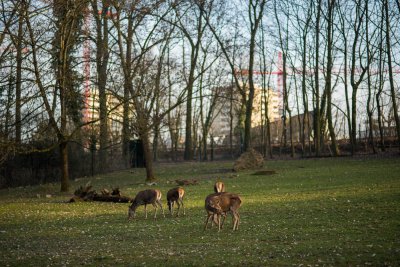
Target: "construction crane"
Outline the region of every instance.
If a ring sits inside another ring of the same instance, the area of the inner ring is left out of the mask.
[[[282,53],[280,50],[278,53],[277,70],[264,72],[262,71],[253,71],[253,75],[277,75],[277,91],[279,99],[280,99],[279,104],[279,110],[282,110],[284,115],[283,105],[284,101],[283,80],[283,75],[284,73],[283,68]],[[249,75],[249,69],[241,69],[236,71],[235,70],[235,74],[243,76]],[[302,70],[297,68],[287,67],[286,69],[290,71],[290,73],[298,74],[302,74]],[[370,75],[376,75],[382,72],[388,73],[387,69],[381,70],[383,71],[377,70],[370,70]],[[346,71],[342,69],[333,69],[332,72],[334,74],[344,73]],[[316,70],[307,70],[306,73],[309,76],[314,74]],[[355,73],[362,73],[364,69],[359,68],[355,69]],[[395,74],[400,74],[400,69],[398,68],[391,71]],[[325,72],[325,69],[319,69],[320,72]],[[352,70],[346,70],[349,72]]]
[[[284,75],[283,68],[282,53],[280,50],[278,53],[277,70],[273,71],[269,71],[265,72],[261,71],[253,71],[254,76],[255,75],[276,75],[277,79],[277,88],[276,92],[278,93],[278,97],[279,101],[278,105],[278,109],[283,113],[284,94],[283,89],[283,73]],[[249,75],[249,71],[250,70],[246,69],[235,70],[235,74],[243,76],[245,76]]]

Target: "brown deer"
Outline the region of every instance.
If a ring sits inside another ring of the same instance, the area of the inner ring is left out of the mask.
[[[242,201],[239,195],[231,193],[224,192],[220,193],[215,193],[208,196],[205,200],[205,208],[207,212],[207,217],[204,228],[205,231],[210,220],[217,216],[218,227],[218,231],[220,231],[225,221],[226,213],[230,212],[232,216],[233,226],[233,230],[238,230],[240,218],[238,211],[241,205]],[[221,216],[224,216],[224,219],[221,225]]]
[[[128,219],[135,218],[136,210],[138,206],[143,205],[145,206],[145,218],[147,218],[147,204],[152,204],[155,210],[154,218],[156,218],[157,212],[157,207],[158,205],[161,209],[164,217],[165,217],[164,211],[161,203],[161,199],[162,195],[160,191],[161,190],[153,189],[149,189],[138,192],[137,194],[128,210]]]
[[[214,192],[216,193],[225,192],[225,186],[223,182],[219,181],[215,183],[214,186]]]
[[[177,216],[179,216],[179,213],[181,205],[182,205],[183,209],[183,215],[185,215],[185,209],[183,201],[183,199],[185,192],[183,188],[181,187],[171,188],[167,193],[167,202],[168,208],[170,212],[171,216],[173,216],[173,208],[175,201],[178,205]]]

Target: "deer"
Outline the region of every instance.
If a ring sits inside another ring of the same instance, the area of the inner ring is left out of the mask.
[[[145,205],[145,217],[147,220],[147,206],[148,204],[152,204],[155,210],[154,217],[154,219],[156,219],[157,211],[157,207],[158,205],[161,209],[164,217],[165,217],[164,211],[162,206],[161,199],[162,195],[160,190],[154,189],[149,189],[138,192],[136,196],[133,200],[131,206],[129,207],[128,214],[128,220],[132,219],[130,218],[135,218],[136,212],[137,207],[141,205]]]
[[[216,193],[225,192],[225,186],[223,182],[219,181],[215,183],[214,186],[214,192]]]
[[[181,205],[182,205],[183,209],[183,215],[185,215],[185,209],[183,201],[183,199],[185,192],[183,188],[181,187],[177,187],[170,189],[167,193],[167,202],[168,208],[170,212],[171,216],[173,216],[173,208],[175,201],[178,205],[177,216],[179,216],[179,213]]]
[[[225,186],[223,182],[221,181],[217,181],[214,185],[214,192],[217,193],[225,192]],[[215,213],[213,216],[211,224],[212,227],[213,223],[217,225],[218,223],[218,215]],[[226,216],[226,215],[222,215],[224,216],[224,221]]]
[[[238,211],[241,205],[242,201],[239,195],[232,193],[224,192],[219,193],[215,193],[210,195],[206,197],[205,202],[205,208],[207,213],[207,217],[204,228],[205,231],[210,220],[211,220],[217,216],[218,227],[218,231],[220,231],[225,221],[226,213],[230,212],[232,216],[233,226],[233,230],[238,230],[240,218]],[[224,216],[224,219],[221,225],[221,216]]]

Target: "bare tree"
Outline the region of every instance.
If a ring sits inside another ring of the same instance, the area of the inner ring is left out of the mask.
[[[355,15],[356,13],[355,20],[353,23],[354,37],[352,44],[351,55],[351,71],[350,80],[352,88],[352,94],[351,121],[352,125],[351,128],[352,142],[353,140],[352,149],[352,154],[354,154],[357,148],[357,95],[358,89],[361,83],[366,72],[367,68],[361,66],[362,69],[357,81],[357,67],[356,63],[357,59],[357,52],[360,44],[359,39],[361,35],[362,26],[364,19],[366,9],[361,6],[363,1],[355,0]],[[359,55],[359,61],[362,65],[362,59]]]
[[[348,36],[349,32],[347,28],[346,29],[347,24],[346,15],[347,5],[343,5],[343,4],[338,7],[339,11],[340,30],[341,34],[343,43],[343,53],[344,57],[343,61],[344,65],[344,73],[342,79],[344,84],[345,94],[346,110],[345,115],[347,123],[347,125],[349,133],[350,143],[352,147],[355,142],[355,140],[353,140],[353,135],[351,134],[352,130],[351,117],[350,115],[351,113],[349,96],[348,79],[348,47],[347,49],[348,43]]]
[[[384,12],[385,13],[383,6],[381,9],[379,33],[379,47],[378,45],[379,53],[379,58],[378,56],[379,63],[378,70],[379,74],[378,83],[378,90],[375,97],[377,105],[377,116],[379,130],[381,151],[385,151],[385,149],[383,127],[382,117],[383,117],[382,111],[381,96],[383,92],[384,80],[384,70],[383,72],[384,60],[385,56],[384,55],[384,47],[383,49],[384,41],[384,35],[383,31],[385,18]]]
[[[321,120],[320,107],[319,76],[319,50],[320,42],[319,44],[320,36],[320,25],[321,9],[322,9],[321,5],[322,1],[318,0],[317,7],[317,13],[315,25],[315,89],[314,96],[315,94],[314,117],[314,122],[315,150],[316,156],[320,156],[321,150],[320,144],[321,142]]]
[[[367,66],[367,76],[368,96],[366,106],[367,107],[368,125],[369,131],[368,129],[369,142],[372,148],[374,155],[376,152],[373,130],[373,121],[372,117],[373,115],[373,111],[371,107],[371,101],[373,101],[372,93],[371,76],[371,70],[370,70],[372,58],[371,53],[370,34],[369,32],[370,16],[368,8],[369,6],[369,0],[365,1],[367,2],[365,6],[366,10],[366,34],[367,58],[368,62]]]
[[[235,85],[241,94],[245,104],[245,119],[244,140],[243,149],[246,151],[251,148],[251,120],[254,96],[254,74],[256,47],[256,42],[257,32],[259,28],[262,17],[264,14],[264,10],[266,2],[265,0],[250,0],[247,4],[247,17],[249,21],[250,31],[248,59],[248,78],[249,84],[248,91],[245,84],[241,83],[239,80],[239,76],[236,70],[235,65],[229,53],[229,41],[226,42],[218,31],[220,29],[212,23],[210,18],[207,15],[211,16],[211,9],[207,12],[205,14],[206,23],[220,46],[234,78]]]
[[[390,33],[390,25],[388,0],[383,0],[383,7],[385,11],[385,18],[386,40],[386,49],[387,55],[389,76],[390,88],[392,103],[396,129],[397,137],[397,141],[399,145],[399,150],[400,148],[400,121],[398,113],[398,108],[396,98],[396,94],[393,75],[392,62],[391,42]]]
[[[174,7],[176,22],[171,22],[179,29],[189,45],[190,59],[188,73],[186,80],[187,95],[185,129],[185,141],[184,160],[193,160],[193,141],[192,126],[193,112],[192,108],[193,104],[193,91],[196,78],[196,71],[201,45],[201,43],[206,27],[203,16],[204,15],[205,1],[200,1],[193,3],[190,1],[186,2],[182,1],[179,5],[174,5]]]
[[[108,48],[109,42],[109,16],[111,16],[109,1],[105,0],[101,0],[102,6],[100,11],[98,8],[98,0],[91,0],[92,12],[95,22],[96,36],[95,34],[96,56],[97,82],[99,97],[99,114],[100,130],[99,143],[100,147],[99,156],[100,165],[99,163],[100,172],[105,172],[107,164],[103,164],[107,162],[108,132],[107,99],[106,89],[107,83],[107,74],[110,49]]]
[[[282,51],[282,82],[283,104],[282,127],[283,127],[282,132],[283,146],[286,147],[287,145],[287,127],[286,123],[289,122],[289,131],[291,147],[291,156],[294,157],[293,130],[291,116],[291,110],[289,106],[289,87],[287,83],[287,69],[288,69],[287,65],[289,46],[289,38],[288,27],[289,13],[285,14],[286,16],[286,28],[280,24],[282,24],[278,15],[277,6],[276,0],[274,3],[274,13],[275,17],[278,27],[278,40],[280,47]],[[286,31],[285,33],[282,31]]]
[[[68,3],[56,1],[53,4],[54,13],[57,20],[56,25],[56,32],[53,45],[55,60],[55,77],[56,79],[55,86],[58,96],[58,100],[60,104],[59,119],[59,123],[55,111],[49,101],[46,87],[43,82],[44,77],[42,76],[38,60],[38,54],[39,48],[35,33],[28,15],[24,16],[29,34],[32,52],[33,67],[37,85],[39,88],[41,97],[43,101],[49,119],[49,123],[56,133],[61,157],[61,191],[69,191],[69,185],[68,145],[73,132],[67,128],[68,118],[75,116],[77,120],[76,114],[77,110],[72,107],[77,101],[73,82],[74,82],[72,66],[72,50],[76,47],[78,34],[80,16],[74,14],[82,14],[88,2],[81,0],[69,0]],[[54,102],[56,102],[56,95],[54,95]]]
[[[327,72],[325,78],[325,89],[327,97],[327,116],[329,132],[331,140],[331,148],[333,152],[334,156],[338,156],[340,152],[339,151],[338,146],[336,140],[335,130],[333,125],[332,112],[332,82],[331,84],[333,61],[332,57],[333,41],[333,30],[334,18],[335,0],[328,0],[328,12],[326,17],[327,23]]]

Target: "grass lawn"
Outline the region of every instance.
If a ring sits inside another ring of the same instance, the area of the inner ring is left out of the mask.
[[[155,167],[160,182],[154,187],[162,190],[164,206],[166,210],[166,191],[175,186],[174,179],[198,179],[199,185],[185,187],[186,216],[172,217],[168,213],[164,219],[161,215],[154,221],[152,207],[149,208],[149,219],[144,219],[144,207],[139,207],[136,220],[127,222],[128,204],[101,203],[97,202],[67,203],[72,194],[59,194],[59,184],[54,184],[4,190],[0,190],[0,266],[76,266],[80,265],[99,266],[250,266],[366,266],[400,266],[400,158],[382,159],[331,158],[283,161],[266,161],[265,169],[277,171],[272,175],[251,175],[255,171],[242,172],[237,175],[226,171],[233,166],[232,162],[161,164]],[[213,183],[218,179],[223,180],[228,191],[240,194],[244,203],[240,209],[241,221],[238,231],[232,232],[230,216],[221,232],[214,228],[202,231],[205,219],[204,198],[213,191]],[[123,194],[132,197],[140,190],[148,188],[144,183],[145,175],[143,168],[80,179],[71,183],[71,192],[90,181],[98,192],[103,188],[119,186]]]

